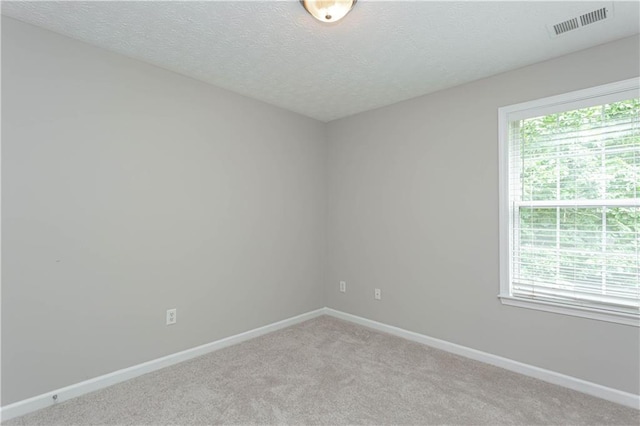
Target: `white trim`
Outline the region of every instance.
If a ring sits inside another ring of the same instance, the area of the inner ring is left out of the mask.
[[[640,409],[640,395],[629,393],[573,377],[481,351],[399,328],[329,308],[325,308],[326,314],[341,319],[429,346],[468,358],[541,380],[633,408]]]
[[[536,116],[551,114],[565,110],[578,109],[584,108],[595,105],[599,103],[610,103],[628,99],[628,96],[637,97],[640,84],[640,78],[637,77],[629,79],[548,97],[528,101],[499,108],[499,113],[509,117],[510,121],[530,118]]]
[[[512,306],[561,314],[565,315],[574,316],[638,327],[640,327],[640,320],[637,315],[614,312],[604,312],[600,310],[577,306],[572,306],[540,300],[527,300],[509,296],[505,296],[499,295],[502,304]]]
[[[0,419],[4,421],[92,392],[181,362],[216,351],[247,340],[324,315],[326,308],[321,308],[316,310],[286,319],[212,342],[136,365],[55,390],[5,406],[0,408]],[[53,395],[57,395],[57,401],[53,400]]]
[[[509,200],[509,141],[508,134],[509,124],[507,111],[503,108],[499,108],[498,113],[499,161],[499,269],[500,295],[511,295],[510,279],[511,275],[511,260],[509,255],[510,247],[510,238],[511,228]]]

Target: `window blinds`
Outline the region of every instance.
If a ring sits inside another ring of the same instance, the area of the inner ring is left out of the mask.
[[[640,155],[640,98],[631,98],[525,118],[509,119],[509,165],[510,263],[511,293],[515,297],[587,307],[623,313],[638,314],[640,301]]]

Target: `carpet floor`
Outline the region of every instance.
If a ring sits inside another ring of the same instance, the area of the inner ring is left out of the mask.
[[[319,425],[360,424],[537,425],[640,425],[639,411],[416,343],[327,316],[321,317],[161,370],[83,396],[6,422],[7,425],[167,425],[242,424],[314,424]]]

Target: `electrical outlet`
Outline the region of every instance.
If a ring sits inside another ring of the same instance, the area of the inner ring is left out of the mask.
[[[345,293],[346,291],[346,282],[344,281],[340,281],[339,286],[339,291]]]
[[[381,300],[381,289],[376,289],[378,288],[374,289],[374,299],[377,300]]]
[[[170,309],[166,311],[166,325],[171,325],[176,323],[177,319],[177,310],[175,307],[174,309]]]

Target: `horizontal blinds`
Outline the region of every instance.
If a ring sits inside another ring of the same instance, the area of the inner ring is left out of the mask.
[[[633,98],[566,111],[515,120],[510,117],[509,134],[509,168],[511,287],[512,296],[626,313],[638,313],[640,305],[640,121],[640,99]]]

